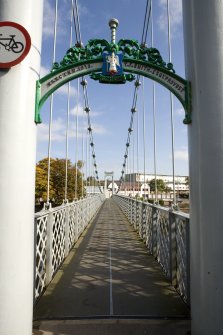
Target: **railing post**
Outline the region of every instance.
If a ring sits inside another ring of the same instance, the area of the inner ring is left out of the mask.
[[[157,258],[157,227],[158,221],[157,223],[158,219],[158,211],[154,206],[152,209],[152,253],[155,258]]]
[[[142,206],[142,229],[141,231],[142,239],[145,243],[146,241],[146,224],[147,220],[146,213],[147,215],[146,211],[147,213],[146,208],[147,204],[145,203],[143,203]]]
[[[52,248],[53,234],[53,222],[54,218],[53,217],[53,213],[51,209],[49,209],[49,211],[47,223],[47,232],[46,251],[46,284],[47,286],[50,282],[52,278],[52,256],[53,252]]]
[[[84,205],[84,201],[82,198],[81,205],[81,232],[82,234],[84,230],[85,220],[85,216]]]
[[[80,222],[79,218],[80,206],[80,201],[76,201],[75,204],[76,204],[75,217],[75,241],[76,243],[79,237],[79,220]]]
[[[35,295],[36,285],[36,260],[37,244],[37,220],[35,217],[34,222],[34,255],[33,272],[34,276],[33,277],[33,304],[35,303],[35,299],[36,293]]]
[[[187,304],[190,305],[190,229],[189,220],[186,220],[186,228],[185,226],[186,232],[186,246],[185,244],[186,250],[186,288],[187,300]]]
[[[70,204],[68,203],[66,203],[66,206],[65,211],[66,209],[65,216],[65,258],[68,255],[69,251],[69,232],[70,228],[69,230],[70,208]]]
[[[177,281],[177,270],[176,265],[177,267],[177,261],[176,256],[177,258],[177,252],[176,247],[177,249],[176,236],[176,220],[173,214],[172,210],[169,210],[169,258],[170,256],[169,263],[169,269],[170,279],[173,286],[176,287]]]

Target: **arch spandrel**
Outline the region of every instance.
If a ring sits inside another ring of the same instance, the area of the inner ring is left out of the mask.
[[[41,123],[40,113],[40,109],[48,97],[59,88],[68,82],[83,76],[90,75],[92,79],[97,80],[101,83],[118,84],[123,84],[127,81],[132,81],[135,74],[143,76],[155,81],[162,85],[172,92],[182,104],[185,110],[185,116],[184,123],[188,125],[191,121],[191,114],[190,83],[175,73],[173,64],[164,62],[158,50],[154,48],[148,48],[145,46],[140,46],[136,40],[120,40],[117,44],[98,39],[96,40],[90,40],[87,44],[85,48],[80,48],[74,47],[69,49],[63,59],[60,63],[54,63],[51,73],[37,81],[36,98],[35,123]],[[108,71],[109,63],[113,65],[113,74]],[[117,73],[114,74],[114,67]]]

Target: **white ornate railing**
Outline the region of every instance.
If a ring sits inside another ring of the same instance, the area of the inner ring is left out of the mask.
[[[39,297],[44,289],[50,282],[65,258],[68,254],[73,245],[78,239],[86,227],[96,214],[98,210],[101,206],[104,200],[104,195],[101,194],[82,199],[74,202],[65,204],[61,206],[41,211],[35,214],[35,248],[36,246],[35,255],[35,286],[34,290],[35,294],[35,300]]]
[[[138,232],[140,237],[145,243],[148,249],[149,253],[155,257],[172,284],[186,302],[188,305],[190,302],[190,287],[189,283],[190,277],[189,252],[189,215],[184,213],[170,210],[166,208],[154,205],[131,198],[130,197],[114,195],[113,198],[122,210],[130,222]]]

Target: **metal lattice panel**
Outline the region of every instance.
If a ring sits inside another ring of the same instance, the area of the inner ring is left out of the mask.
[[[189,216],[183,213],[168,211],[170,210],[159,206],[152,205],[148,203],[143,203],[134,199],[130,199],[124,196],[114,196],[115,201],[126,215],[131,224],[131,216],[129,219],[129,214],[131,210],[130,206],[132,206],[132,211],[136,213],[135,227],[138,231],[140,236],[147,245],[149,253],[153,254],[161,266],[168,277],[172,282],[180,294],[188,304],[190,299],[189,284],[189,231]]]
[[[104,200],[104,195],[96,195],[89,198],[81,200],[52,209],[40,212],[36,214],[36,233],[35,237],[36,241],[36,258],[35,281],[35,298],[37,299],[41,294],[46,285],[50,282],[72,246],[74,242],[76,242],[84,229],[90,221],[102,204]]]
[[[69,250],[70,250],[75,241],[76,238],[78,238],[74,235],[76,235],[75,229],[76,225],[76,204],[74,203],[70,205],[69,212],[69,239],[68,246]]]
[[[47,226],[47,215],[44,215],[39,217],[35,219],[36,231],[36,255],[35,282],[35,298],[38,298],[41,293],[43,290],[46,284],[46,248],[47,232],[46,234]]]
[[[150,253],[152,253],[153,249],[153,211],[152,207],[149,206],[145,206],[145,242],[147,246]]]
[[[177,270],[176,277],[177,275],[177,289],[182,297],[186,300],[187,300],[188,290],[189,290],[188,285],[188,280],[189,272],[188,265],[187,252],[189,248],[187,245],[188,236],[189,232],[187,228],[189,223],[187,219],[178,217],[176,221],[176,237],[177,249],[176,247],[177,252],[176,256]]]
[[[169,236],[169,231],[170,227],[169,222],[169,215],[168,211],[166,211],[159,209],[158,213],[157,228],[157,259],[167,276],[170,277],[170,270],[169,266],[170,262],[170,254],[169,247],[170,243]]]
[[[65,255],[65,216],[66,212],[65,207],[63,207],[53,213],[53,224],[52,251],[52,274],[54,274],[64,259]]]

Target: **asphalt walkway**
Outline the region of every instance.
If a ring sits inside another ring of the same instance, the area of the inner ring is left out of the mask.
[[[90,334],[105,335],[131,335],[139,334],[158,335],[163,334],[180,335],[189,334],[190,325],[188,308],[168,282],[153,257],[148,254],[145,246],[128,222],[123,214],[113,200],[107,199],[95,219],[72,250],[46,291],[34,308],[34,335],[86,335]]]

